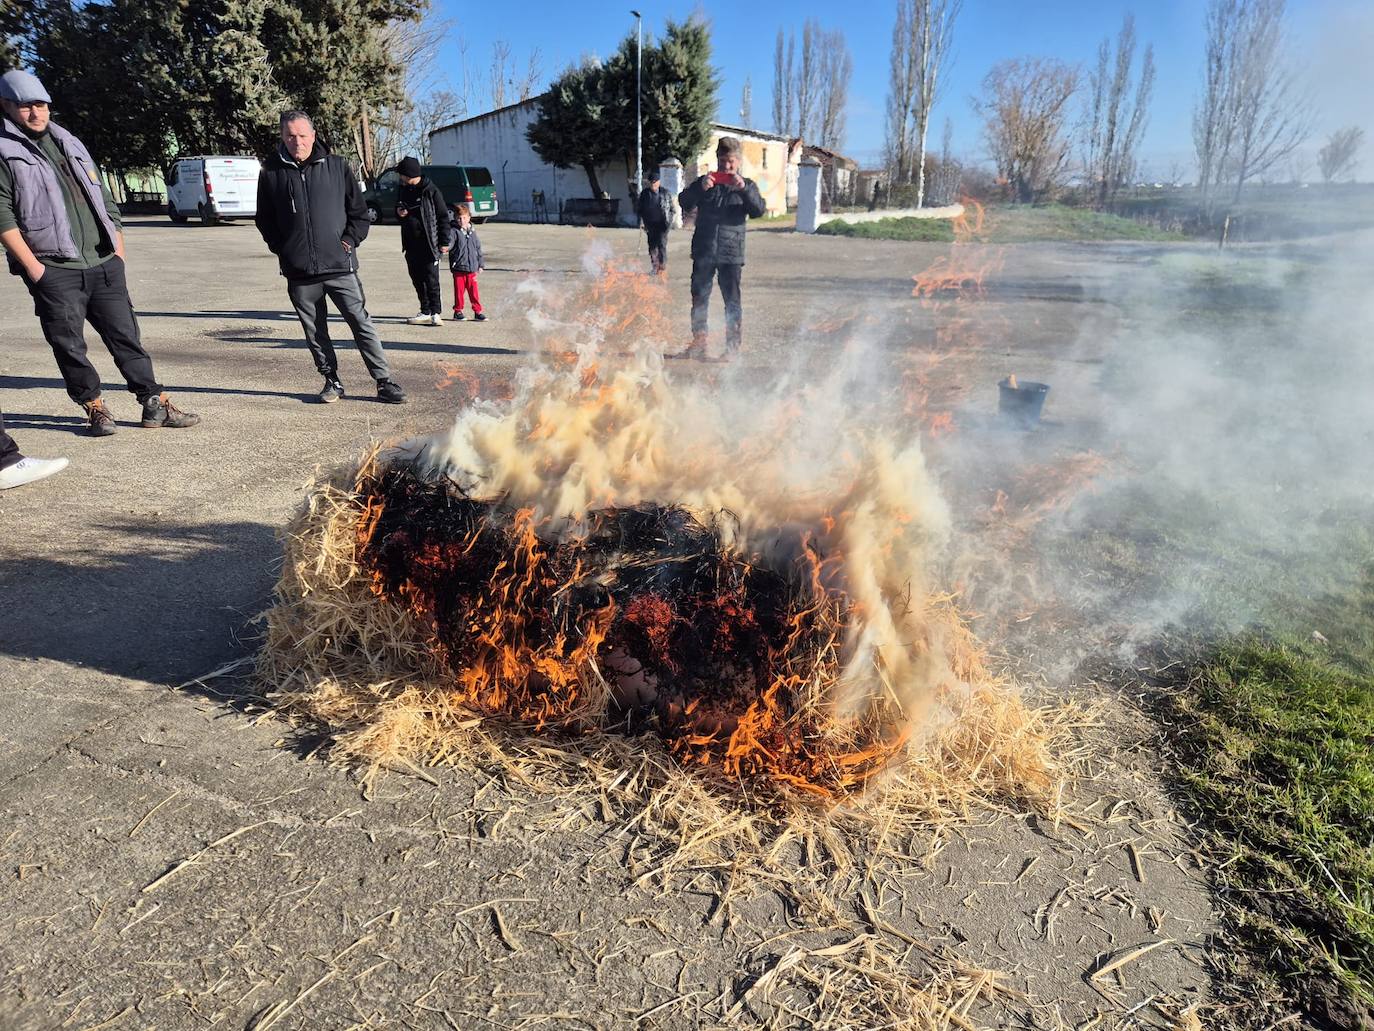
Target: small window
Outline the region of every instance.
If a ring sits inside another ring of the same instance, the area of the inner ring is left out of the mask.
[[[174,163],[171,167],[168,182],[168,186],[174,186],[178,184],[180,167],[179,163]]]
[[[762,149],[762,168],[766,170],[768,167],[768,149],[766,145]]]

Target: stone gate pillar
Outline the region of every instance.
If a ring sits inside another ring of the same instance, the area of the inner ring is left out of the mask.
[[[796,218],[796,231],[804,233],[814,233],[820,221],[822,189],[821,173],[822,169],[821,162],[814,157],[809,156],[802,159],[799,166],[798,187],[798,202]]]
[[[660,164],[659,168],[661,183],[660,189],[668,192],[673,200],[672,207],[673,213],[671,225],[675,229],[680,229],[682,225],[682,215],[677,203],[677,196],[684,187],[684,171],[681,163],[676,157],[668,157]]]

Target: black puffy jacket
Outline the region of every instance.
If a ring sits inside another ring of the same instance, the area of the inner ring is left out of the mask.
[[[322,279],[358,271],[356,248],[366,238],[370,225],[359,184],[347,163],[317,142],[309,158],[298,164],[280,148],[266,161],[259,178],[255,223],[272,253],[278,257],[281,273],[290,280]]]
[[[724,186],[707,187],[708,177],[703,176],[686,188],[679,196],[679,205],[684,214],[695,209],[697,213],[691,248],[691,259],[720,265],[743,265],[745,261],[746,218],[763,216],[767,208],[755,182],[744,178],[745,187],[740,189]]]
[[[400,187],[397,208],[407,210],[407,215],[401,222],[402,249],[428,255],[432,259],[439,258],[440,248],[447,245],[450,218],[443,194],[431,180],[423,177],[418,184],[412,186],[403,182]]]

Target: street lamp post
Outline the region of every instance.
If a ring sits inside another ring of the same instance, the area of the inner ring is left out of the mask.
[[[629,12],[637,18],[636,83],[636,148],[635,193],[636,203],[643,186],[642,161],[642,129],[641,102],[642,86],[641,82],[642,70],[642,14],[636,10]]]

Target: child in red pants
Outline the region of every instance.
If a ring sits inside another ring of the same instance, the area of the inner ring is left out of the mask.
[[[482,247],[479,237],[471,225],[470,211],[465,204],[453,205],[454,218],[450,225],[449,261],[454,283],[455,296],[453,318],[457,320],[464,320],[463,304],[464,292],[470,297],[475,321],[486,321],[480,300],[477,280],[478,274],[484,266]]]

